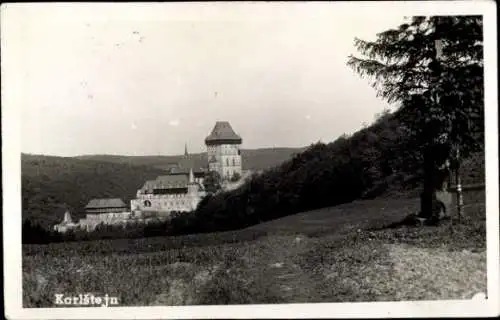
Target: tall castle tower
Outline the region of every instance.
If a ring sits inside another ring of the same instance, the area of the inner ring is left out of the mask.
[[[224,181],[232,178],[234,174],[242,175],[242,164],[240,147],[242,143],[242,139],[233,130],[228,121],[217,121],[210,135],[204,140],[207,147],[208,160],[209,164],[209,170],[218,172]]]

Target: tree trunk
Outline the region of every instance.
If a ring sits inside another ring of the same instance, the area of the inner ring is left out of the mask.
[[[424,151],[424,178],[423,191],[421,195],[421,207],[419,217],[426,219],[427,222],[432,223],[436,223],[443,218],[449,216],[451,207],[451,195],[448,191],[448,185],[450,172],[449,167],[446,163],[437,163],[436,159],[441,158],[436,156],[440,150],[435,150],[439,147],[427,147]]]
[[[426,147],[424,151],[423,158],[424,174],[423,187],[423,191],[421,195],[421,201],[419,217],[423,218],[428,219],[432,216],[432,202],[434,189],[433,186],[434,184],[433,179],[434,163],[432,151],[430,147]]]

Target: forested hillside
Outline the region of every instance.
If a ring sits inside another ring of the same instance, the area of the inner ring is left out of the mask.
[[[137,189],[141,187],[146,180],[153,179],[166,172],[157,168],[145,166],[137,166],[90,160],[81,160],[73,158],[32,155],[22,154],[22,200],[23,220],[28,219],[34,222],[47,226],[61,221],[64,213],[63,206],[67,206],[75,219],[82,215],[83,209],[90,199],[102,197],[120,197],[127,203],[135,196]]]
[[[235,229],[296,213],[323,207],[332,206],[362,198],[371,198],[383,196],[419,196],[422,174],[422,157],[418,150],[405,132],[396,114],[385,113],[372,125],[357,132],[351,136],[343,136],[328,144],[319,143],[312,145],[306,150],[279,166],[253,177],[250,182],[233,191],[216,195],[201,202],[197,210],[189,217],[178,218],[187,220],[178,223],[186,228],[185,232],[198,232]],[[478,152],[465,160],[462,169],[463,184],[484,183],[484,152]]]

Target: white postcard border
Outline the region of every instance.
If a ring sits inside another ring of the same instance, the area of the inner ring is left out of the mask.
[[[252,15],[257,9],[262,19],[271,19],[276,11],[287,6],[295,8],[320,11],[328,9],[342,10],[356,5],[358,12],[368,13],[375,8],[388,12],[399,12],[403,15],[447,15],[480,14],[484,15],[485,93],[486,131],[487,245],[488,299],[480,301],[429,301],[297,304],[165,307],[66,308],[52,308],[32,309],[22,308],[21,228],[20,147],[20,117],[13,100],[19,93],[22,75],[16,73],[16,65],[8,63],[14,53],[4,50],[13,39],[9,37],[17,6],[49,6],[54,5],[63,8],[77,4],[2,4],[2,112],[3,206],[4,242],[4,289],[6,317],[10,319],[132,319],[165,318],[185,319],[191,318],[343,318],[420,317],[432,316],[441,317],[478,317],[499,315],[499,257],[498,170],[497,59],[495,1],[432,1],[426,2],[390,2],[284,3],[215,3],[207,4],[210,10],[197,10],[197,3],[171,4],[178,7],[185,5],[196,14],[217,12],[217,15],[207,15],[202,17],[243,17]],[[106,14],[111,14],[108,9],[126,6],[125,13],[131,15],[139,10],[150,10],[152,6],[169,4],[148,4],[126,3],[122,4],[105,4],[100,8],[107,8]],[[83,9],[95,12],[100,4],[79,4]],[[280,11],[281,18],[287,15]]]

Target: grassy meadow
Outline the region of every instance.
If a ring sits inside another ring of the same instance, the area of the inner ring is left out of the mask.
[[[359,201],[297,214],[259,224],[242,230],[182,236],[135,239],[121,239],[50,244],[46,245],[23,245],[23,307],[54,307],[54,293],[72,294],[89,293],[100,295],[118,296],[120,305],[132,306],[283,303],[319,302],[389,301],[430,299],[468,299],[478,292],[486,292],[485,191],[468,191],[464,198],[466,214],[460,223],[448,221],[439,226],[413,227],[398,224],[409,214],[418,211],[418,199],[380,199]]]

